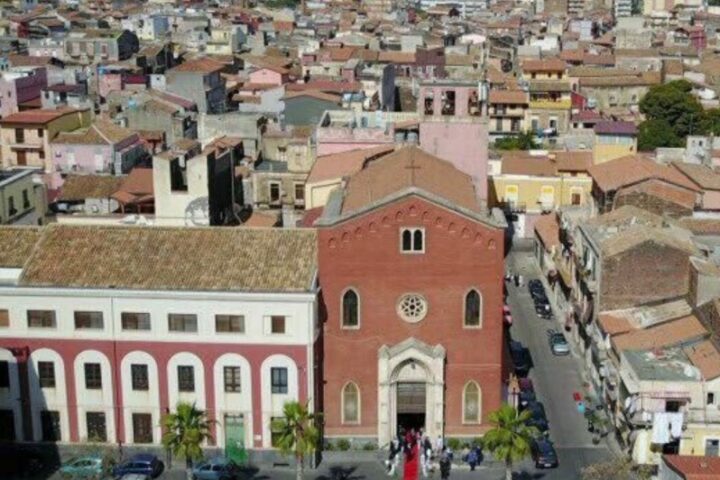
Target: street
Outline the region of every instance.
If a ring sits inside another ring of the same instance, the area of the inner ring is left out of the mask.
[[[611,454],[604,441],[597,445],[593,445],[591,435],[587,430],[587,423],[583,415],[578,412],[573,396],[574,391],[584,394],[580,372],[580,359],[571,354],[567,356],[554,356],[549,348],[548,337],[548,330],[563,330],[558,320],[546,320],[537,317],[532,299],[527,287],[527,282],[533,278],[539,278],[540,274],[531,250],[513,250],[506,259],[507,268],[510,272],[520,274],[524,277],[524,287],[508,286],[508,301],[513,317],[513,325],[510,330],[512,338],[519,341],[530,350],[533,363],[529,376],[533,381],[538,399],[544,404],[550,426],[550,437],[557,451],[560,465],[558,469],[547,471],[542,478],[549,479],[565,479],[578,478],[580,470],[584,465],[608,459]]]

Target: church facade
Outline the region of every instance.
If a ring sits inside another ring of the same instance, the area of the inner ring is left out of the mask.
[[[504,259],[504,221],[501,215],[486,212],[479,206],[472,179],[445,161],[410,146],[375,161],[350,179],[345,187],[335,191],[317,222],[319,277],[325,308],[323,338],[323,402],[325,438],[349,438],[386,444],[402,428],[423,428],[431,437],[479,437],[486,428],[487,413],[499,407],[503,399],[504,369],[502,310]]]

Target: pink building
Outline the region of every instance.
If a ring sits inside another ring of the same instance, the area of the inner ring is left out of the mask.
[[[47,77],[47,70],[43,67],[38,68],[28,67],[15,67],[0,74],[0,119],[19,111],[19,105],[33,100],[40,99],[42,89],[46,88],[48,84]]]
[[[249,83],[255,84],[276,85],[278,86],[288,82],[289,77],[289,73],[287,69],[280,67],[272,67],[268,66],[254,70],[249,75]]]
[[[487,199],[488,149],[488,133],[487,118],[481,116],[478,86],[467,82],[447,81],[434,81],[421,84],[417,109],[422,115],[419,131],[421,148],[427,152],[449,161],[457,168],[472,177],[480,199]]]

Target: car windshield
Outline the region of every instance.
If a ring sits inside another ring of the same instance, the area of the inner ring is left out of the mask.
[[[561,334],[554,334],[553,337],[553,342],[559,344],[564,344],[567,342],[566,341],[565,337]]]

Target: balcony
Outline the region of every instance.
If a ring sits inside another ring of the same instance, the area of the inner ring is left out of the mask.
[[[527,211],[527,207],[525,202],[510,201],[500,202],[500,207],[507,212],[512,213],[523,213]]]
[[[560,100],[532,100],[528,103],[531,109],[540,110],[569,110],[571,107],[571,99],[562,99]]]

